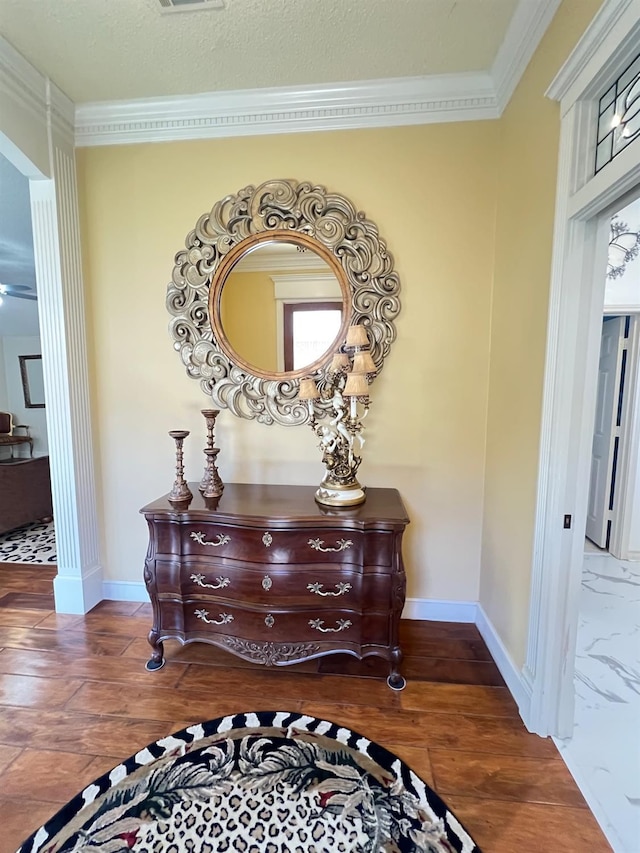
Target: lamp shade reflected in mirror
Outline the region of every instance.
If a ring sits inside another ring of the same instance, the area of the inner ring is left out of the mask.
[[[219,317],[226,344],[239,358],[258,373],[269,374],[303,371],[323,357],[328,359],[343,341],[340,337],[345,309],[343,291],[333,269],[320,255],[306,246],[280,240],[259,244],[240,256],[226,275],[220,294]]]

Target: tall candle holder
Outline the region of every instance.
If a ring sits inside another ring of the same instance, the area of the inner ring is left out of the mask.
[[[202,493],[204,498],[219,498],[223,493],[224,485],[219,475],[215,462],[220,449],[208,447],[203,450],[207,458],[207,483]]]
[[[184,478],[183,453],[183,444],[184,440],[190,433],[185,430],[173,430],[168,433],[175,440],[176,450],[176,478],[168,498],[169,502],[179,504],[183,504],[189,502],[193,496],[187,483]]]
[[[215,448],[214,429],[219,410],[210,409],[200,410],[205,418],[207,431],[207,441],[204,451],[206,458],[204,474],[198,488],[204,496],[209,498],[218,497],[222,494],[224,486],[216,466],[216,458],[220,448]]]

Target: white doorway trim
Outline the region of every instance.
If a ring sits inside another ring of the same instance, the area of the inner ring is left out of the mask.
[[[609,219],[614,205],[640,182],[640,141],[633,142],[595,176],[595,118],[598,98],[637,54],[640,41],[640,0],[607,0],[552,84],[547,95],[561,102],[561,126],[545,375],[527,655],[523,675],[531,690],[531,701],[525,721],[529,729],[542,735],[569,736],[572,728],[574,695],[573,678],[587,499],[609,231]],[[572,517],[570,530],[562,526],[566,514]]]
[[[103,599],[97,520],[87,358],[87,347],[73,131],[74,107],[65,95],[24,60],[6,41],[0,38],[0,149],[30,181],[32,222],[50,457],[51,480],[56,536],[58,572],[53,584],[57,612],[85,613]]]

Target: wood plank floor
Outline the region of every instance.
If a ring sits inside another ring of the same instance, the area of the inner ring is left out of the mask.
[[[151,622],[150,604],[104,601],[86,616],[55,615],[52,591],[52,568],[0,563],[0,853],[12,853],[27,836],[84,786],[148,743],[192,723],[232,713],[262,710],[300,711],[349,726],[396,753],[442,796],[486,853],[532,853],[537,850],[604,851],[611,850],[552,742],[528,733],[475,626],[444,623],[402,622],[407,688],[401,693],[390,692],[384,680],[387,668],[374,658],[361,663],[347,656],[334,656],[293,667],[269,669],[248,663],[209,646],[166,643],[167,666],[153,674],[143,670],[150,653],[146,638]]]

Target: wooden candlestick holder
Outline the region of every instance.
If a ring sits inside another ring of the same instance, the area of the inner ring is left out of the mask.
[[[173,430],[168,433],[175,440],[176,450],[176,478],[168,498],[169,502],[177,504],[184,504],[190,502],[193,496],[184,478],[183,455],[183,444],[184,440],[190,433],[184,430]]]
[[[224,488],[224,485],[219,475],[215,462],[220,448],[211,448],[207,447],[204,451],[207,458],[207,483],[203,493],[203,498],[217,498],[221,496]]]
[[[207,439],[204,451],[206,458],[204,474],[198,488],[206,498],[220,497],[224,488],[224,485],[219,475],[216,465],[216,457],[220,450],[215,447],[214,430],[215,422],[220,410],[206,409],[201,412],[205,418],[207,431]]]

